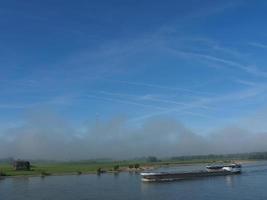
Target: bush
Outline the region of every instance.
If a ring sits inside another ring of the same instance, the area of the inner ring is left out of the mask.
[[[131,169],[134,168],[134,167],[131,163],[128,167]]]
[[[42,171],[41,174],[43,176],[47,176],[51,175],[51,174],[45,171]]]
[[[0,171],[0,176],[7,176],[4,172]]]
[[[119,165],[115,165],[113,168],[114,171],[118,171],[119,169]]]

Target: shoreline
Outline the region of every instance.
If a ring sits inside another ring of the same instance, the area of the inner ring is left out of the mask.
[[[42,172],[37,174],[23,174],[23,172],[26,173],[24,172],[30,173],[31,171],[20,171],[22,172],[20,175],[19,171],[14,171],[18,173],[19,174],[13,175],[8,175],[0,176],[0,181],[1,179],[10,178],[18,178],[33,177],[37,177],[44,178],[48,176],[70,176],[77,175],[75,176],[88,175],[96,175],[109,174],[130,173],[139,173],[143,171],[148,171],[158,169],[164,167],[168,167],[191,166],[203,164],[209,164],[213,162],[208,161],[206,162],[182,163],[176,162],[178,163],[161,163],[145,164],[143,165],[139,168],[135,169],[131,169],[128,167],[122,167],[118,170],[117,171],[111,170],[106,170],[100,173],[97,173],[97,171],[86,171],[82,172],[78,170],[74,170],[69,172]],[[236,160],[233,162],[236,162],[242,164],[254,163],[261,160]],[[223,161],[219,161],[216,163],[223,163]],[[0,171],[1,173],[1,168],[0,167]],[[36,171],[32,171],[33,173]],[[2,171],[3,172],[5,173],[5,171]]]

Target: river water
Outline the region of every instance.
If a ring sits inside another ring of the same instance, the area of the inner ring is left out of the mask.
[[[174,182],[158,183],[141,183],[139,174],[121,173],[119,175],[105,174],[100,176],[94,175],[51,176],[43,178],[39,177],[17,178],[6,178],[0,180],[0,200],[91,200],[106,200],[104,199],[113,200],[139,199],[168,200],[216,200],[235,200],[239,199],[246,200],[267,200],[267,162],[256,162],[243,165],[243,173],[240,175],[221,177],[211,177],[192,180],[187,180]],[[200,165],[192,166],[161,169],[161,171],[171,170],[178,171],[190,170],[203,167]]]

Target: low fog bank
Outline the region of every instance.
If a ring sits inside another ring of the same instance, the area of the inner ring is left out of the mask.
[[[107,158],[122,159],[153,155],[159,157],[168,157],[186,155],[217,154],[224,154],[263,151],[267,151],[267,133],[256,133],[234,126],[225,128],[209,134],[205,136],[201,136],[193,132],[181,122],[171,118],[152,118],[146,121],[140,127],[130,127],[126,118],[120,117],[114,118],[108,121],[99,121],[89,124],[80,129],[74,128],[66,121],[54,114],[48,113],[36,113],[28,116],[23,126],[12,128],[0,133],[0,158],[10,157],[28,159],[67,160],[93,159],[96,158]]]

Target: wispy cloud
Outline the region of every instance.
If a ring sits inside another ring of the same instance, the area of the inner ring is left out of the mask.
[[[164,99],[162,98],[163,95],[148,95],[150,94],[142,95],[138,95],[126,94],[103,91],[98,92],[101,94],[116,96],[132,98],[132,100],[141,101],[151,101],[155,102],[162,103],[169,105],[171,104],[181,106],[191,106],[193,105],[189,102],[181,102],[173,100],[167,99],[166,98],[166,94],[165,96],[164,94],[165,98]],[[194,104],[194,106],[203,109],[210,109],[212,108],[204,105],[198,105]],[[158,96],[162,96],[160,97]]]
[[[180,88],[176,87],[166,86],[154,84],[149,83],[137,82],[130,81],[118,80],[103,78],[101,79],[112,82],[123,83],[131,85],[148,87],[159,89],[169,90],[173,90],[186,92],[196,94],[210,94],[212,93],[197,91],[198,90],[193,90],[184,88]]]
[[[249,88],[238,91],[231,91],[230,93],[226,94],[225,94],[211,98],[208,98],[202,99],[200,100],[208,104],[210,103],[221,103],[229,101],[229,102],[242,101],[255,97],[259,95],[265,94],[267,90],[267,87],[265,86],[259,87],[261,86],[257,86],[253,87],[249,87]]]
[[[123,100],[115,98],[112,98],[104,97],[96,95],[89,94],[85,96],[88,98],[92,98],[101,100],[106,101],[110,101],[119,103],[128,104],[149,108],[153,108],[163,110],[167,109],[164,107],[158,106],[147,104],[140,103],[128,100]]]
[[[162,116],[167,114],[174,113],[178,116],[185,116],[187,115],[192,116],[196,116],[202,118],[208,118],[212,117],[210,115],[195,111],[189,111],[186,109],[180,109],[180,110],[173,108],[169,109],[166,109],[162,111],[153,112],[138,116],[133,118],[128,121],[133,122],[142,122],[144,120],[152,118],[156,116]]]
[[[237,79],[236,78],[235,82],[242,84],[246,86],[254,86],[258,85],[258,84],[252,81]]]
[[[210,106],[206,106],[204,102],[196,101],[189,101],[185,103],[179,102],[172,100],[166,99],[162,99],[157,97],[153,97],[150,95],[138,95],[126,94],[110,92],[103,91],[99,91],[94,94],[90,94],[86,95],[87,98],[91,98],[105,101],[109,101],[118,103],[127,104],[140,107],[149,108],[154,108],[148,112],[144,115],[135,117],[129,121],[138,121],[152,117],[157,115],[161,115],[170,113],[174,113],[177,115],[191,115],[201,117],[210,117],[203,113],[197,111],[194,109],[210,110],[214,109]],[[153,110],[157,109],[158,111]]]
[[[6,103],[0,102],[0,109],[11,109],[15,110],[28,109],[28,110],[33,108],[36,107],[55,106],[67,106],[72,105],[73,101],[77,98],[77,96],[63,95],[57,95],[59,96],[55,96],[48,98],[41,98],[33,99],[24,103]]]
[[[182,114],[189,114],[204,117],[211,117],[213,112],[216,111],[215,107],[218,106],[224,105],[223,109],[224,107],[225,109],[225,105],[234,105],[235,103],[242,102],[253,99],[266,94],[267,89],[267,85],[253,85],[255,86],[251,87],[241,90],[233,92],[234,91],[232,91],[228,93],[210,97],[202,97],[193,102],[187,106],[176,108],[178,107],[173,107],[170,109],[166,109],[162,111],[159,111],[146,114],[135,118],[134,121],[137,121],[149,118],[155,116],[166,114],[174,112]],[[209,114],[196,112],[194,108],[198,108],[199,105],[204,105],[208,107],[214,109],[207,110],[209,111],[213,111]]]
[[[267,45],[262,43],[251,42],[247,44],[251,45],[249,46],[257,47],[258,48],[267,49]]]
[[[202,59],[210,61],[219,63],[224,64],[225,67],[232,67],[236,68],[253,75],[263,77],[267,77],[267,72],[260,69],[255,66],[251,65],[243,64],[237,61],[235,61],[219,57],[214,56],[207,54],[205,54],[190,52],[180,50],[172,49],[168,48],[173,52],[176,53],[181,56],[185,56],[189,58],[195,57],[194,58]]]
[[[23,109],[31,106],[28,104],[0,104],[0,109]]]

